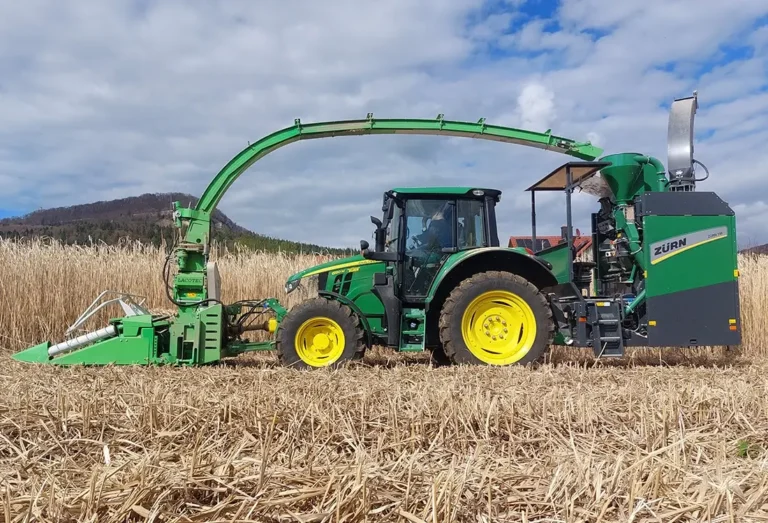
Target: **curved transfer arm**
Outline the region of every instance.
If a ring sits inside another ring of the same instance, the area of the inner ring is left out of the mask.
[[[215,177],[205,190],[195,209],[209,214],[213,212],[219,202],[234,181],[257,160],[283,146],[299,140],[341,136],[356,136],[370,134],[411,134],[456,136],[504,142],[555,151],[584,160],[595,160],[603,151],[587,142],[578,142],[553,135],[548,131],[544,133],[484,124],[486,120],[482,119],[475,123],[444,120],[440,114],[436,120],[412,119],[374,119],[370,113],[366,120],[352,120],[303,124],[297,118],[294,125],[275,132],[262,138],[237,154]]]
[[[212,293],[208,286],[208,251],[210,236],[210,218],[218,203],[235,180],[257,160],[285,145],[299,140],[341,136],[355,136],[369,134],[410,134],[455,136],[497,141],[533,147],[558,152],[585,160],[593,160],[603,153],[601,149],[586,142],[582,143],[552,135],[549,131],[542,133],[485,124],[484,118],[475,123],[444,120],[440,114],[436,120],[410,119],[374,119],[370,113],[366,120],[353,120],[302,124],[297,118],[293,126],[278,131],[262,138],[239,153],[219,172],[205,190],[194,209],[181,207],[180,202],[174,202],[174,215],[176,226],[180,229],[182,239],[175,250],[179,271],[174,278],[173,293],[169,296],[176,305],[187,311],[206,301]]]

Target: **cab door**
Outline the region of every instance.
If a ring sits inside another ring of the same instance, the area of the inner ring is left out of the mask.
[[[424,300],[438,272],[450,254],[456,251],[456,200],[444,198],[415,198],[405,201],[404,235],[402,240],[403,256],[402,267],[400,271],[400,293],[404,302],[419,302]]]

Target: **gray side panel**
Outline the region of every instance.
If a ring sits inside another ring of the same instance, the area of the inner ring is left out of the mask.
[[[685,215],[700,216],[719,216],[724,215],[733,216],[734,212],[725,201],[723,201],[715,192],[651,192],[642,194],[638,211],[641,216],[657,215],[668,216],[681,216]]]
[[[662,347],[683,346],[702,346],[737,345],[741,343],[741,326],[738,297],[738,281],[734,281],[648,298],[647,303],[647,320],[656,321],[656,326],[648,326],[648,346]],[[729,319],[737,319],[737,331],[730,331]]]

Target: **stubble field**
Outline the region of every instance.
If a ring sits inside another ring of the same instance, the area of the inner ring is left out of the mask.
[[[165,253],[150,247],[68,247],[40,242],[22,244],[0,241],[0,512],[7,521],[440,521],[768,521],[768,385],[762,329],[768,298],[768,258],[740,257],[744,345],[739,355],[718,347],[695,351],[635,351],[623,360],[594,361],[587,353],[555,347],[549,362],[535,368],[433,368],[423,356],[399,357],[381,349],[371,352],[363,364],[337,371],[302,372],[280,368],[271,354],[244,357],[209,368],[60,368],[20,364],[9,357],[15,351],[48,339],[60,340],[64,330],[101,290],[110,288],[145,295],[151,308],[169,310],[160,276]],[[230,252],[219,257],[225,300],[272,296],[284,299],[282,287],[288,274],[324,260],[313,256],[294,257]]]

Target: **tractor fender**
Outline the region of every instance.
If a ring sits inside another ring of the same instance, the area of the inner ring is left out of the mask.
[[[522,252],[505,247],[485,247],[457,253],[448,258],[436,275],[428,295],[425,300],[428,308],[432,305],[439,307],[453,288],[466,278],[480,272],[491,270],[498,270],[512,272],[525,278],[539,289],[545,288],[557,285],[557,279],[547,266],[544,261]]]

